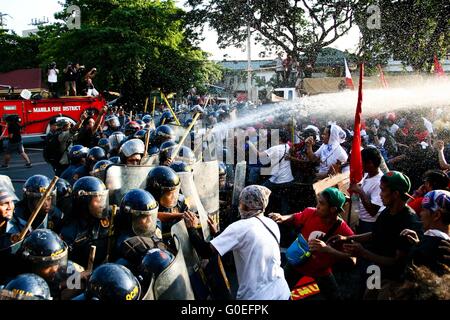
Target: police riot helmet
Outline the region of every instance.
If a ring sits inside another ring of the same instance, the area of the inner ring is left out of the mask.
[[[140,236],[145,236],[150,237],[155,233],[156,229],[157,216],[159,207],[158,203],[152,195],[147,191],[140,189],[132,189],[125,194],[120,203],[120,210],[118,218],[118,225],[125,228],[131,228],[135,235]]]
[[[126,138],[125,134],[119,131],[115,132],[113,132],[108,138],[111,150],[118,150],[122,141]]]
[[[104,182],[105,182],[106,178],[106,170],[108,166],[112,164],[113,163],[109,160],[99,160],[94,166],[90,174],[91,175],[98,178]]]
[[[149,192],[159,200],[162,195],[165,191],[170,191],[174,190],[179,189],[180,185],[180,179],[176,172],[172,169],[168,167],[164,166],[157,166],[150,171],[147,176],[145,190]]]
[[[89,148],[85,147],[82,145],[73,145],[69,150],[68,157],[71,164],[78,164],[82,162],[82,160],[86,158],[89,152]]]
[[[137,122],[138,124],[139,125],[141,130],[145,127],[145,123],[140,119],[136,120],[136,124]]]
[[[153,119],[152,120],[152,116],[148,115],[144,115],[142,119],[142,121],[146,124],[147,124],[151,123]]]
[[[5,298],[13,300],[52,300],[50,289],[46,281],[41,277],[35,274],[31,273],[27,273],[19,275],[10,281],[8,283],[5,287],[6,292],[2,292],[2,298]]]
[[[133,137],[137,139],[139,139],[144,142],[145,142],[146,137],[148,130],[144,129],[140,129],[142,130],[137,131],[134,135]]]
[[[109,115],[105,120],[105,121],[110,129],[119,129],[120,127],[120,122],[117,116],[113,115]]]
[[[86,162],[87,167],[91,169],[91,171],[93,167],[98,161],[107,159],[107,156],[105,150],[101,148],[96,146],[96,147],[91,148],[88,154]]]
[[[112,157],[108,160],[113,164],[119,164],[121,163],[120,158],[119,156],[115,156],[113,157]]]
[[[131,157],[133,155],[138,154],[143,155],[145,151],[145,147],[144,142],[141,141],[143,140],[136,139],[132,139],[127,141],[120,147],[119,154],[122,163],[126,164],[127,162],[127,158]]]
[[[166,125],[162,125],[155,129],[155,135],[154,139],[155,145],[159,147],[163,142],[171,140],[174,141],[175,139],[175,133],[173,129],[170,126]]]
[[[156,146],[151,146],[148,151],[148,155],[150,156],[159,154],[160,151],[158,147]]]
[[[108,212],[108,191],[105,185],[99,178],[90,176],[86,176],[81,178],[74,183],[73,188],[73,207],[76,212],[87,212],[95,218],[100,219],[105,218]],[[92,201],[95,199],[97,201]]]
[[[86,295],[88,299],[97,299],[101,301],[110,301],[139,300],[141,293],[141,288],[139,282],[129,269],[121,265],[113,263],[107,263],[102,265],[101,265],[94,270],[88,282],[87,286]]]
[[[176,173],[185,172],[189,172],[187,173],[193,172],[193,170],[191,166],[185,162],[183,161],[174,161],[170,166]]]
[[[24,199],[27,204],[30,211],[32,212],[35,208],[41,198],[47,190],[51,182],[49,178],[43,175],[38,174],[34,175],[27,179],[23,186],[23,195]],[[48,214],[56,201],[56,189],[53,189],[50,196],[44,204],[41,210]]]
[[[165,110],[161,116],[160,124],[168,124],[174,121],[175,121],[174,117],[170,111],[169,110]]]
[[[159,148],[159,162],[161,166],[165,161],[171,157],[173,149],[175,148],[177,144],[173,141],[170,140],[168,141],[163,142]]]
[[[70,183],[64,179],[60,178],[59,178],[56,183],[55,187],[57,196],[56,197],[56,205],[60,210],[66,214],[70,213],[72,191],[72,187]]]
[[[153,276],[157,277],[161,272],[167,268],[174,259],[174,255],[168,251],[163,249],[157,248],[153,248],[148,251],[143,258],[140,266],[139,267],[139,271],[145,279],[149,279]]]
[[[28,265],[31,269],[32,272],[37,274],[50,282],[56,280],[58,276],[65,273],[67,267],[68,251],[68,247],[64,241],[54,232],[48,229],[35,229],[23,242],[19,252],[21,257]]]
[[[110,149],[110,145],[109,140],[108,138],[103,138],[99,139],[97,146],[101,148],[107,153],[109,153]]]
[[[125,126],[124,130],[124,134],[127,136],[131,136],[135,134],[135,133],[141,129],[139,124],[135,121],[129,121]]]

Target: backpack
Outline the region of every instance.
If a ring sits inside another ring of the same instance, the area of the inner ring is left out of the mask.
[[[58,139],[60,133],[51,133],[46,136],[44,143],[43,154],[43,156],[45,161],[52,165],[57,165],[62,157],[64,152],[60,152],[60,147],[61,143]]]

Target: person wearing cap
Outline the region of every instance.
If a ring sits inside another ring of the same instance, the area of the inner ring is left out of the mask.
[[[439,170],[429,170],[424,174],[423,179],[423,184],[418,188],[414,194],[414,199],[409,200],[407,204],[418,214],[420,214],[422,209],[422,200],[424,199],[424,195],[434,190],[447,190],[449,185],[450,181],[449,177],[443,171]]]
[[[423,236],[420,240],[416,231],[408,229],[402,231],[400,235],[406,237],[409,241],[415,245],[412,249],[409,256],[410,263],[417,266],[422,265],[426,266],[432,271],[441,275],[446,272],[442,265],[450,266],[450,261],[444,259],[444,252],[439,248],[442,244],[442,240],[450,241],[450,192],[443,190],[434,190],[429,192],[423,197],[422,204],[422,209],[420,212],[420,217],[422,221],[422,226],[425,231]]]
[[[408,192],[410,191],[411,185],[409,178],[401,172],[395,171],[389,171],[382,176],[380,183],[380,197],[385,208],[379,215],[376,221],[372,232],[346,237],[339,236],[332,239],[338,242],[348,242],[343,245],[344,251],[354,256],[361,259],[360,266],[366,266],[364,275],[369,276],[366,272],[367,268],[371,265],[376,265],[380,267],[381,271],[381,286],[382,290],[366,288],[365,299],[376,299],[382,296],[385,289],[388,290],[392,283],[400,278],[406,262],[406,258],[411,245],[404,237],[400,236],[401,231],[405,229],[410,229],[415,231],[421,236],[421,225],[416,214],[406,203],[409,198]],[[362,244],[366,244],[364,248]]]
[[[287,224],[292,226],[297,230],[299,229],[304,239],[307,240],[312,255],[305,263],[298,266],[292,266],[288,264],[285,267],[285,275],[290,287],[293,289],[302,276],[306,276],[315,278],[322,294],[327,299],[339,299],[339,290],[336,281],[332,272],[332,266],[336,261],[355,263],[355,259],[348,254],[341,251],[342,246],[336,246],[326,238],[330,239],[335,235],[339,235],[344,237],[348,237],[354,234],[350,227],[338,215],[344,211],[344,206],[346,202],[346,197],[342,192],[335,188],[327,188],[318,195],[316,208],[307,208],[301,212],[285,216],[275,213],[269,215],[269,217],[279,224]]]

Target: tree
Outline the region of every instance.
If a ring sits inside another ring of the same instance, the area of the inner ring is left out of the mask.
[[[359,1],[313,0],[207,0],[188,0],[187,3],[192,7],[191,16],[191,28],[202,28],[206,22],[217,31],[219,44],[223,48],[230,45],[242,47],[247,37],[246,28],[249,22],[257,43],[261,43],[269,50],[282,50],[287,54],[292,56],[304,66],[309,63],[313,65],[321,49],[330,45],[347,32],[354,24],[353,12],[354,5]]]
[[[450,3],[444,0],[411,0],[395,1],[383,0],[377,1],[367,0],[356,9],[356,19],[362,35],[359,51],[361,56],[368,60],[383,62],[392,56],[397,60],[401,60],[405,66],[410,65],[414,70],[428,72],[432,69],[434,55],[441,57],[445,54],[449,46],[450,27],[449,23]],[[368,18],[366,11],[367,6],[377,4],[380,11],[380,29],[371,28],[367,22]]]
[[[21,37],[14,33],[8,33],[4,30],[0,30],[0,72],[6,72],[18,69],[21,69],[37,67],[39,63],[37,57],[39,50],[39,39],[36,37]]]

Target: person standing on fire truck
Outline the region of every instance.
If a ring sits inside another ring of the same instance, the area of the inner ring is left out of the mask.
[[[7,140],[8,138],[8,146],[7,146],[4,158],[4,164],[0,167],[5,168],[9,168],[9,163],[11,159],[11,153],[17,151],[22,157],[26,162],[26,167],[30,168],[32,165],[30,159],[26,153],[23,146],[21,132],[21,128],[20,124],[21,120],[19,116],[15,115],[6,118],[8,133]],[[5,139],[7,137],[2,136],[1,139]]]

